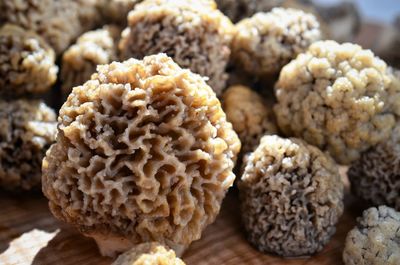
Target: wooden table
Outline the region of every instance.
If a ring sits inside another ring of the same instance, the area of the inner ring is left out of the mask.
[[[83,237],[73,229],[59,222],[53,218],[47,207],[47,200],[39,194],[10,195],[0,191],[0,265],[26,265],[30,264],[37,265],[91,265],[109,265],[113,260],[101,257],[94,242],[90,239]],[[322,252],[310,258],[294,259],[284,259],[271,255],[265,255],[256,251],[247,242],[241,225],[238,199],[236,190],[231,190],[225,200],[220,214],[215,223],[209,226],[204,233],[203,238],[193,244],[183,257],[184,261],[189,265],[229,265],[246,264],[255,265],[259,264],[278,265],[282,264],[291,265],[309,264],[314,265],[337,265],[342,263],[341,257],[345,238],[347,233],[355,224],[356,217],[366,208],[350,194],[348,188],[346,188],[345,204],[346,208],[338,226],[336,234]]]

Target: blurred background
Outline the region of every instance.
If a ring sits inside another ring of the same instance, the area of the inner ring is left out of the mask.
[[[364,47],[372,50],[389,64],[395,67],[400,68],[400,0],[311,0],[315,5],[320,7],[319,11],[323,17],[332,17],[330,28],[335,30],[333,38],[342,42],[349,41],[359,43]],[[300,0],[303,1],[311,2],[307,0]],[[351,29],[353,32],[348,31]]]
[[[335,5],[341,2],[347,2],[352,3],[356,6],[360,13],[363,21],[367,21],[369,23],[383,23],[387,25],[394,23],[396,17],[400,15],[400,0],[313,0],[315,3],[326,6],[330,6]]]

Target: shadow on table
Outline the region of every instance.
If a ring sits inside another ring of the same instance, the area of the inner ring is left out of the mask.
[[[47,201],[41,193],[29,193],[17,194],[6,192],[0,189],[0,255],[8,249],[12,241],[20,237],[26,233],[35,229],[48,232],[53,232],[59,228],[59,224],[53,217],[48,209]]]
[[[108,258],[101,257],[101,256],[94,241],[81,235],[75,230],[71,228],[63,228],[47,245],[38,252],[31,265],[46,265],[61,264],[60,261],[64,265],[76,265],[80,264],[91,265],[107,265],[111,264],[112,260]]]

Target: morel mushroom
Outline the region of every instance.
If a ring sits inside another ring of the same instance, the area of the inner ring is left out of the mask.
[[[269,134],[277,134],[277,128],[272,110],[264,101],[262,97],[248,87],[237,85],[238,86],[233,86],[226,90],[222,96],[223,108],[226,114],[228,121],[231,122],[235,131],[238,135],[242,144],[241,152],[245,154],[252,151],[257,147],[262,136]]]
[[[11,101],[0,100],[0,188],[13,191],[39,189],[41,181],[41,164],[47,150],[54,141],[56,134],[56,116],[53,110],[46,106],[43,102],[32,100],[21,100]]]
[[[19,26],[25,29],[33,31],[45,39],[55,51],[57,55],[61,54],[69,45],[73,41],[81,34],[97,25],[99,22],[100,17],[97,11],[97,0],[27,0],[23,1],[3,0],[0,3],[0,23],[11,23]]]
[[[389,138],[391,132],[394,127],[396,118],[400,113],[400,101],[395,99],[399,99],[400,93],[400,86],[394,85],[394,75],[387,67],[386,63],[377,57],[369,50],[363,50],[359,45],[347,43],[339,44],[333,41],[321,41],[311,45],[307,52],[302,54],[283,68],[275,88],[278,103],[274,108],[279,128],[288,136],[298,137],[329,152],[339,163],[347,164],[358,159],[361,153],[371,147]]]
[[[230,55],[230,46],[234,30],[233,24],[217,9],[214,1],[202,0],[148,0],[137,5],[128,15],[128,28],[124,30],[119,47],[123,59],[134,58],[140,59],[147,55],[163,52],[168,54],[182,67],[208,78],[208,83],[219,96],[224,88],[228,77],[226,70]]]
[[[244,172],[238,184],[241,202],[242,217],[249,241],[260,251],[268,253],[274,253],[286,257],[310,255],[320,251],[328,242],[335,231],[335,226],[343,211],[343,184],[336,164],[333,159],[316,148],[298,139],[284,139],[277,136],[264,136],[256,150],[247,157]]]
[[[116,44],[120,35],[120,31],[118,27],[110,25],[111,26],[106,26],[101,29],[88,32],[79,37],[76,44],[72,45],[63,55],[61,76],[62,84],[62,88],[64,95],[68,95],[75,86],[80,85],[89,80],[92,74],[95,73],[97,65],[106,64],[110,63],[113,61],[117,60],[117,51]]]
[[[351,183],[351,190],[359,197],[377,206],[382,205],[386,205],[394,208],[400,210],[400,133],[400,126],[398,125],[394,130],[390,139],[369,149],[366,152],[362,153],[360,158],[352,164],[348,172],[348,176]]]
[[[154,242],[149,243],[143,243],[138,245],[134,247],[130,250],[119,256],[118,259],[111,265],[186,265],[181,259],[177,258],[175,252],[172,250],[168,250],[163,246]]]
[[[116,252],[125,251],[135,244],[154,241],[167,245],[180,254],[193,241],[199,239],[204,228],[215,220],[226,192],[236,179],[232,171],[240,146],[240,141],[229,123],[214,92],[204,81],[202,77],[180,67],[164,54],[145,57],[142,61],[131,59],[121,63],[116,62],[98,67],[98,72],[82,86],[75,87],[60,111],[57,142],[51,147],[43,163],[43,191],[49,200],[50,209],[57,218],[73,225],[86,235],[96,240],[103,255],[113,256]]]
[[[273,76],[279,73],[282,67],[288,63],[300,53],[305,52],[312,43],[321,39],[321,32],[319,23],[314,15],[295,9],[274,8],[270,13],[258,13],[249,19],[245,19],[238,23],[236,33],[232,43],[232,57],[234,62],[249,74],[259,77],[269,76]]]
[[[385,206],[381,206],[377,208],[374,207],[364,211],[363,216],[357,220],[357,226],[352,229],[348,234],[346,239],[345,248],[343,254],[343,260],[346,265],[384,265],[396,265],[400,264],[400,213],[391,208]]]
[[[55,56],[54,52],[42,38],[33,32],[27,31],[15,25],[7,24],[0,28],[0,96],[13,97],[27,96],[33,94],[47,92],[55,82],[57,77],[58,68],[55,64]]]

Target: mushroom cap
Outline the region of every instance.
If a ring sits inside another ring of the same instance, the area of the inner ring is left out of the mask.
[[[400,213],[386,206],[381,206],[375,209],[375,207],[365,210],[362,217],[358,218],[356,227],[355,227],[348,233],[343,254],[343,260],[346,265],[362,265],[366,264],[371,265],[396,265],[400,264]]]
[[[53,110],[46,106],[43,102],[34,100],[21,100],[11,101],[0,100],[0,188],[15,191],[39,189],[41,181],[41,164],[46,151],[55,140],[56,132],[56,116]]]
[[[217,9],[214,1],[204,0],[149,0],[135,6],[134,10],[129,13],[128,20],[128,26],[123,32],[119,46],[122,59],[135,58],[140,59],[147,55],[161,53],[165,53],[172,57],[180,66],[208,78],[207,82],[219,96],[225,87],[228,76],[226,70],[230,55],[230,46],[234,31],[234,27],[230,20]]]
[[[311,44],[321,39],[321,32],[319,23],[314,15],[296,9],[274,8],[271,12],[265,13],[257,13],[253,17],[243,20],[237,24],[237,30],[232,43],[232,57],[234,62],[241,67],[248,73],[257,76],[272,76],[278,74],[283,66],[287,64],[300,53],[305,52]]]
[[[144,243],[138,245],[134,247],[130,250],[119,256],[118,259],[111,265],[174,265],[186,265],[181,259],[177,258],[175,252],[172,250],[168,250],[163,246],[159,244],[154,242]]]
[[[96,239],[104,255],[113,255],[117,251],[124,251],[133,244],[152,241],[160,242],[180,252],[193,241],[199,239],[204,228],[215,220],[226,192],[235,179],[232,169],[241,144],[228,121],[215,94],[200,76],[181,68],[163,53],[146,57],[141,61],[135,59],[99,66],[96,74],[82,86],[75,87],[60,111],[57,142],[52,146],[43,162],[43,191],[49,200],[50,209],[57,218],[75,226],[83,233]],[[116,245],[109,242],[121,242]]]
[[[394,130],[390,139],[373,147],[362,153],[360,158],[351,164],[348,172],[348,176],[351,183],[351,189],[355,195],[371,203],[376,206],[385,205],[395,208],[396,210],[400,210],[400,132],[400,125],[397,125]]]
[[[8,0],[2,0],[0,3],[0,10],[2,10],[0,17],[0,22],[14,24],[35,32],[46,40],[55,51],[56,55],[60,55],[79,35],[97,25],[101,19],[97,10],[97,0],[26,0],[22,1]]]
[[[335,226],[343,211],[343,184],[336,164],[328,155],[298,139],[285,139],[275,136],[264,136],[256,150],[247,157],[244,172],[238,184],[241,202],[242,217],[249,241],[260,251],[268,253],[273,253],[283,256],[301,256],[314,254],[322,249],[328,242],[335,231]]]
[[[68,95],[71,91],[73,87],[80,85],[89,80],[92,74],[96,72],[97,65],[108,64],[117,59],[117,51],[116,44],[118,41],[121,31],[117,26],[107,25],[100,29],[87,32],[80,36],[75,44],[68,48],[63,55],[62,60],[61,78],[62,82],[62,89],[64,94]]]
[[[277,134],[277,127],[272,109],[266,104],[261,96],[256,92],[245,86],[237,85],[229,88],[225,91],[222,97],[223,107],[227,117],[227,120],[232,123],[233,128],[238,135],[242,144],[241,152],[245,154],[253,151],[257,147],[262,136],[269,134]]]
[[[0,29],[0,96],[12,97],[21,96],[26,96],[31,94],[47,92],[55,82],[57,77],[58,68],[55,64],[55,56],[54,52],[45,41],[35,33],[23,29],[17,26],[9,24],[5,24]]]
[[[363,50],[359,45],[347,43],[339,44],[333,41],[321,41],[311,45],[307,52],[300,55],[282,69],[279,79],[275,87],[275,91],[278,101],[274,108],[279,128],[288,136],[300,137],[309,143],[329,152],[339,163],[348,164],[359,158],[360,153],[384,140],[388,139],[393,128],[400,109],[400,87],[385,63],[377,57],[369,50]]]

